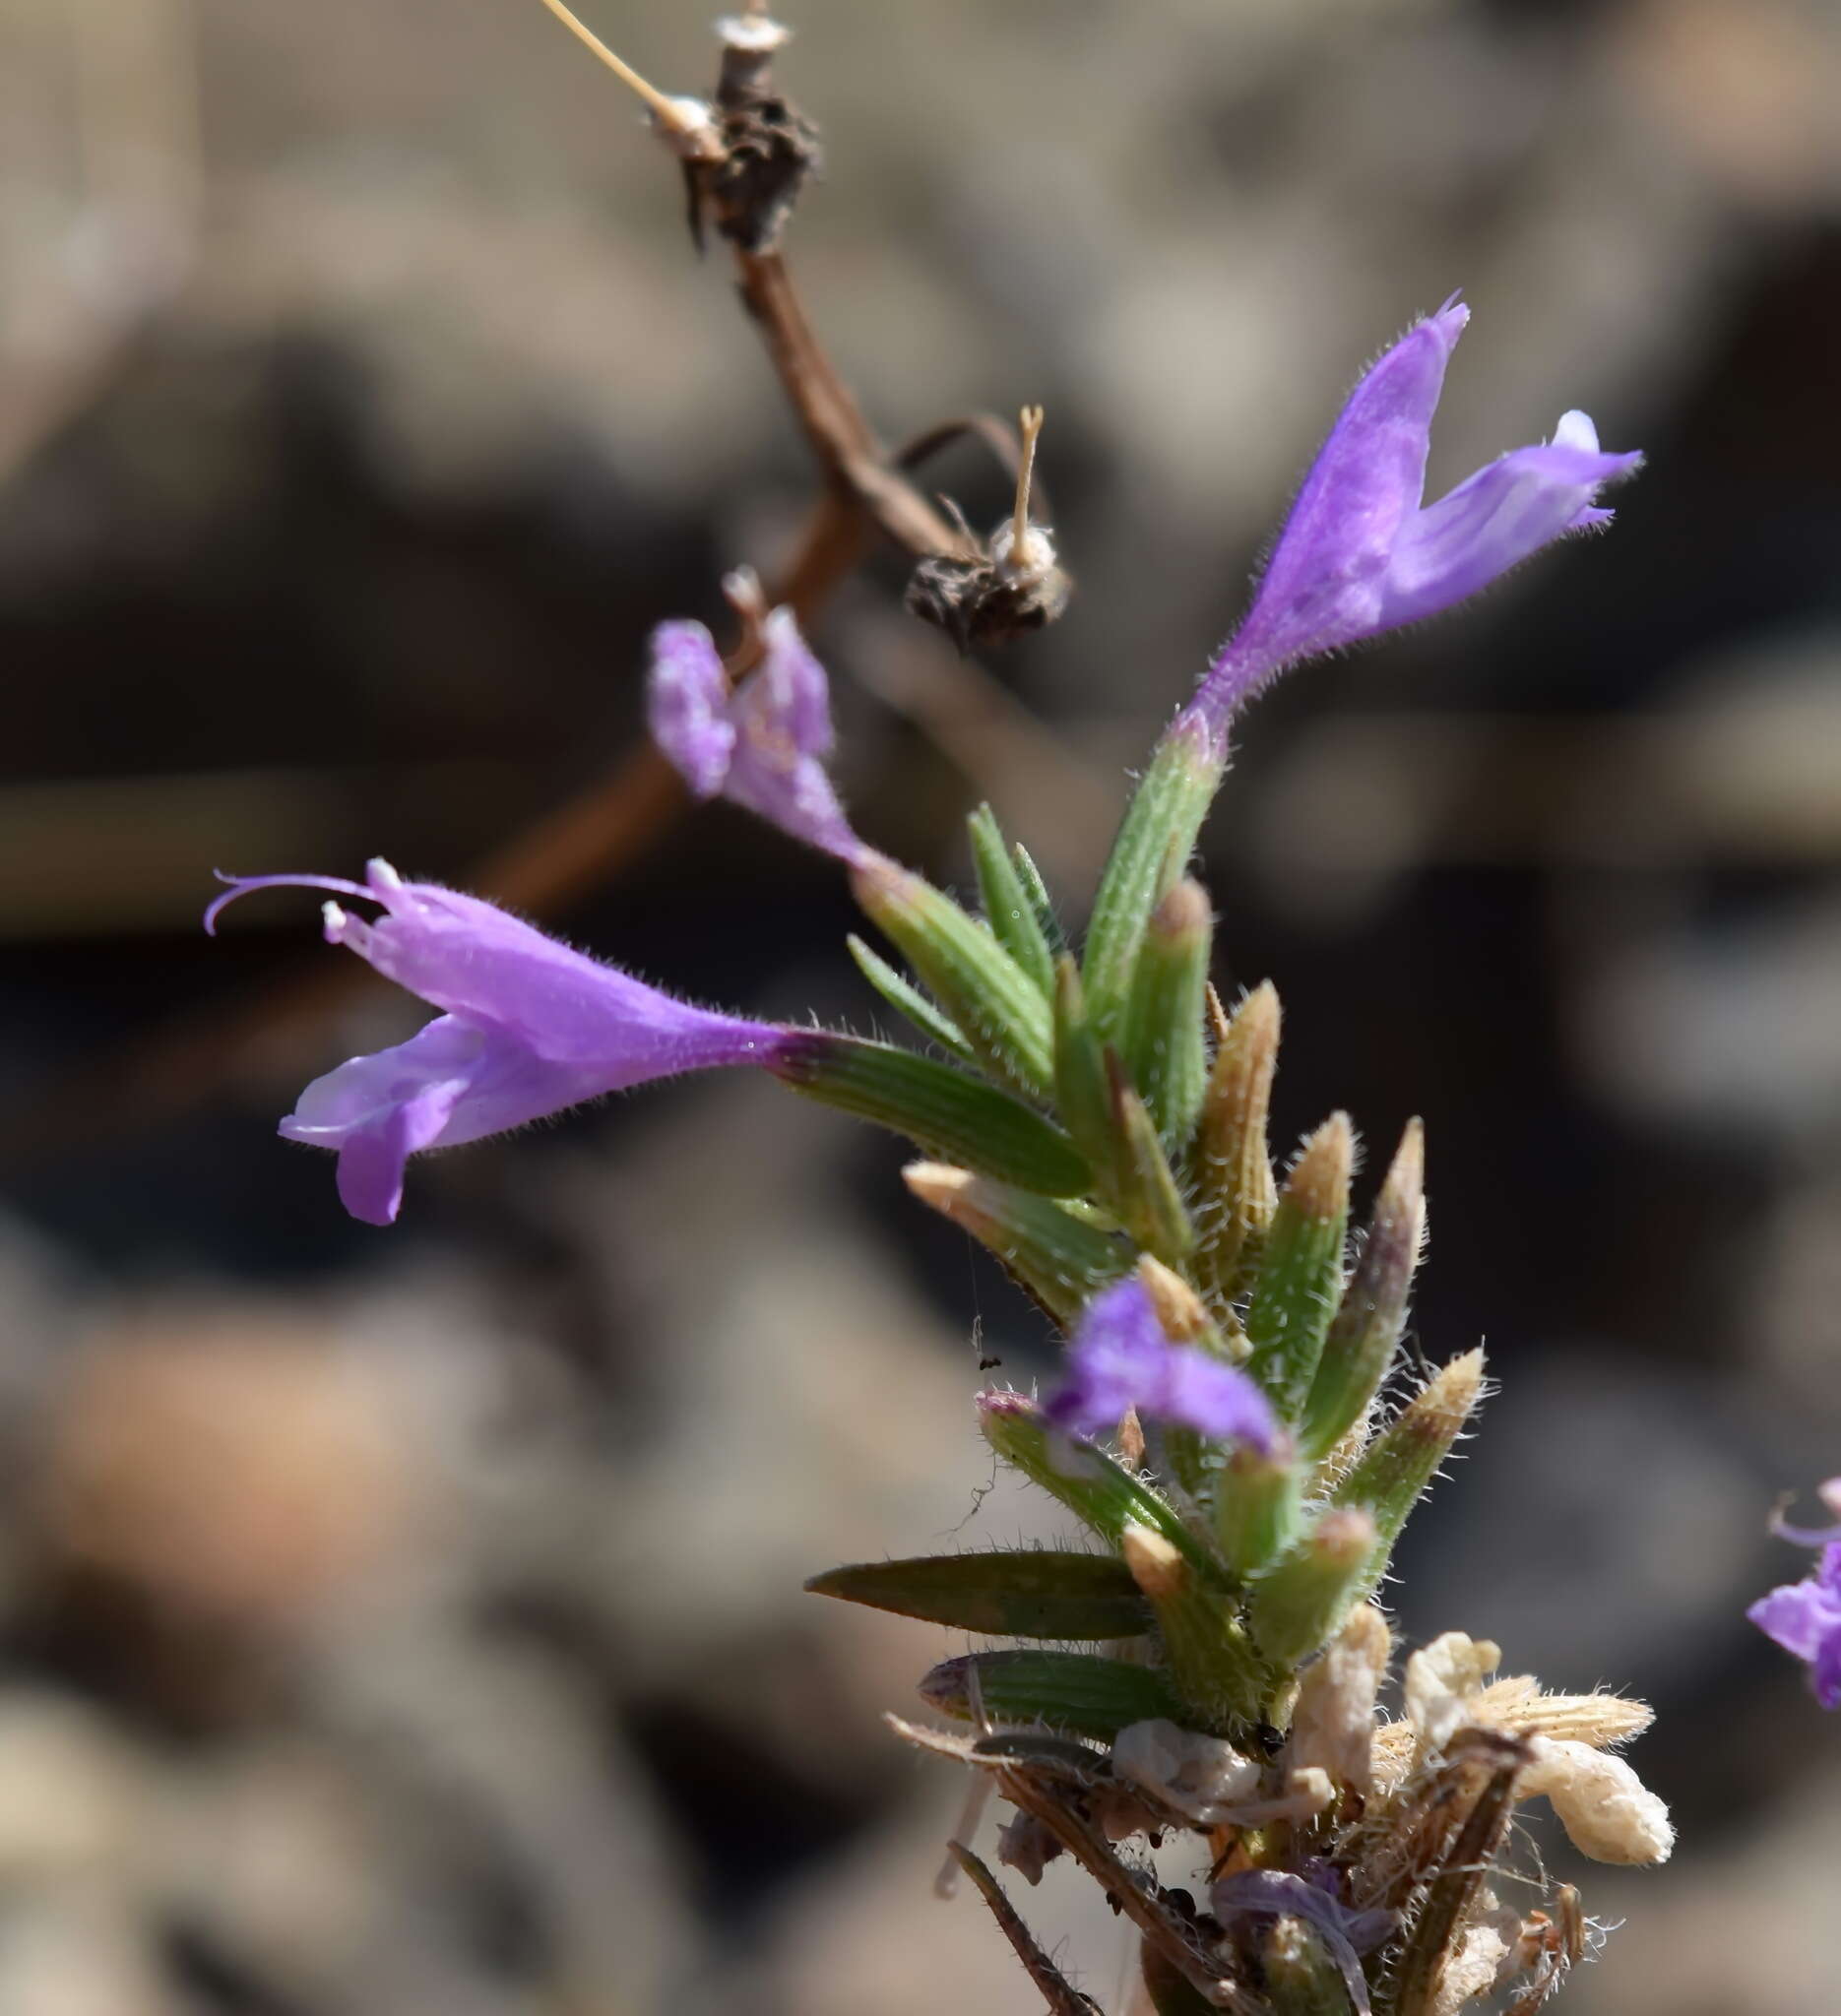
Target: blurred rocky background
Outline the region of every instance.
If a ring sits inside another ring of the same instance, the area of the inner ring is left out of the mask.
[[[0,0],[0,2006],[11,2016],[894,2016],[1033,2006],[977,1902],[928,1894],[961,1789],[881,1731],[947,1635],[802,1597],[800,1577],[840,1560],[1053,1532],[1053,1516],[991,1481],[969,1411],[981,1352],[1023,1382],[1048,1361],[1039,1327],[987,1266],[900,1193],[900,1149],[749,1080],[679,1085],[418,1166],[393,1233],[345,1220],[325,1162],[272,1138],[300,1082],[417,1018],[318,948],[309,899],[249,904],[215,947],[196,928],[212,867],[352,872],[368,853],[457,881],[579,802],[587,848],[550,910],[573,939],[694,994],[772,1014],[874,1019],[839,942],[850,913],[834,869],[721,809],[653,821],[603,786],[636,734],[642,639],[665,614],[720,615],[720,570],[788,553],[813,478],[719,259],[692,256],[675,176],[613,83],[529,0]],[[1467,1628],[1557,1685],[1623,1684],[1661,1710],[1636,1758],[1683,1828],[1665,1872],[1586,1878],[1588,1909],[1625,1924],[1571,1992],[1576,2016],[1832,2016],[1841,1738],[1740,1606],[1804,1560],[1763,1534],[1773,1496],[1841,1470],[1841,23],[1827,0],[803,0],[782,79],[825,130],[829,163],[790,241],[813,315],[890,440],[969,410],[1047,402],[1044,470],[1079,596],[1058,627],[970,669],[899,609],[900,568],[871,564],[816,627],[839,689],[847,795],[875,841],[963,880],[962,813],[991,794],[1077,915],[1133,763],[1237,613],[1261,539],[1365,357],[1461,284],[1476,311],[1440,414],[1434,487],[1580,406],[1650,459],[1608,538],[1551,553],[1463,616],[1294,678],[1258,707],[1206,847],[1227,989],[1271,975],[1288,1002],[1281,1138],[1346,1104],[1380,1155],[1411,1111],[1428,1120],[1434,1239],[1417,1327],[1437,1357],[1486,1338],[1502,1390],[1466,1461],[1420,1517],[1395,1594],[1406,1633]],[[714,56],[700,6],[602,0],[594,25],[667,89],[706,88]],[[1097,1996],[1122,2009],[1123,1934],[1054,1870],[1028,1906]],[[1003,477],[964,447],[928,471],[982,522],[1001,510]]]

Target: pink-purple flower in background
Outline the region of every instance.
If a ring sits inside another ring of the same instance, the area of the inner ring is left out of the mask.
[[[826,674],[806,644],[791,610],[782,606],[767,613],[761,626],[764,655],[758,667],[730,691],[723,662],[707,627],[690,620],[662,623],[653,634],[648,687],[650,726],[655,740],[699,798],[726,795],[796,838],[855,865],[869,852],[849,824],[824,765],[835,743]]]
[[[1642,457],[1601,452],[1593,422],[1578,410],[1563,413],[1551,441],[1504,453],[1429,507],[1422,504],[1431,423],[1449,359],[1470,313],[1455,300],[1409,331],[1360,380],[1302,484],[1242,624],[1218,655],[1183,717],[1202,723],[1219,741],[1238,709],[1288,664],[1449,609],[1563,535],[1603,526],[1612,515],[1596,503],[1600,487],[1634,472]]]
[[[309,1084],[279,1129],[285,1137],[337,1152],[340,1198],[351,1215],[370,1224],[391,1225],[399,1213],[409,1156],[504,1132],[602,1095],[692,1070],[729,1065],[770,1065],[797,1040],[797,1033],[691,1006],[558,942],[489,903],[432,884],[404,882],[386,862],[373,860],[364,884],[303,874],[235,878],[205,914],[209,930],[225,905],[258,888],[308,887],[377,904],[382,914],[369,923],[331,901],[324,906],[326,939],[353,950],[378,972],[444,1012],[408,1041],[373,1054],[355,1056]]]
[[[1746,1616],[1786,1651],[1809,1665],[1810,1683],[1820,1705],[1827,1710],[1841,1707],[1841,1477],[1823,1483],[1818,1494],[1837,1522],[1825,1528],[1805,1528],[1774,1520],[1773,1529],[1780,1537],[1821,1549],[1815,1566],[1804,1580],[1775,1588],[1747,1609]]]

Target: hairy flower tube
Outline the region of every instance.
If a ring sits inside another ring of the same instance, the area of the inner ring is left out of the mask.
[[[372,860],[364,885],[307,874],[236,878],[206,914],[209,930],[225,905],[258,888],[309,887],[378,904],[383,914],[367,923],[332,901],[325,905],[325,939],[354,951],[380,973],[444,1012],[402,1045],[351,1058],[310,1084],[279,1129],[285,1137],[337,1152],[339,1197],[353,1217],[380,1226],[396,1221],[409,1156],[504,1132],[606,1093],[696,1069],[742,1064],[771,1065],[809,1036],[692,1006],[551,939],[491,904],[436,885],[405,882],[386,861]]]
[[[1551,441],[1506,452],[1429,506],[1422,504],[1430,429],[1450,356],[1470,315],[1456,300],[1411,329],[1363,375],[1302,483],[1243,622],[1215,660],[1182,718],[1204,724],[1217,743],[1239,707],[1288,664],[1435,614],[1468,598],[1559,536],[1605,525],[1612,515],[1596,503],[1601,486],[1633,473],[1642,456],[1601,452],[1593,422],[1579,410],[1563,413]]]
[[[1062,1430],[1091,1438],[1111,1431],[1128,1411],[1214,1438],[1243,1442],[1270,1454],[1279,1430],[1267,1397],[1247,1375],[1196,1346],[1172,1344],[1143,1282],[1133,1276],[1106,1290],[1090,1302],[1067,1348],[1065,1380],[1044,1406],[1047,1418]]]
[[[769,611],[762,625],[763,661],[731,693],[722,660],[708,629],[693,620],[660,624],[652,638],[648,689],[650,724],[654,738],[699,798],[726,795],[794,837],[853,865],[871,852],[850,827],[823,763],[835,744],[826,674],[806,644],[790,608]]]
[[[1825,1529],[1806,1529],[1774,1521],[1776,1534],[1799,1544],[1818,1545],[1821,1549],[1815,1568],[1801,1582],[1779,1586],[1747,1608],[1746,1617],[1784,1649],[1809,1665],[1810,1683],[1819,1704],[1830,1711],[1841,1706],[1841,1478],[1821,1486],[1822,1501],[1837,1515],[1837,1524]]]

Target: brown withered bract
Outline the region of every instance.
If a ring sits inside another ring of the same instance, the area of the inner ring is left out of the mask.
[[[785,30],[764,16],[755,15],[723,23],[724,55],[714,103],[723,152],[716,160],[685,160],[688,217],[693,240],[702,251],[706,222],[747,253],[775,250],[807,177],[822,170],[822,147],[818,127],[770,84],[771,59],[788,37]]]

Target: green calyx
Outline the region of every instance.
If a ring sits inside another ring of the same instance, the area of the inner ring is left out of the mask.
[[[1051,1196],[1072,1196],[1089,1188],[1092,1178],[1085,1160],[1061,1129],[1011,1095],[952,1065],[915,1051],[816,1030],[790,1042],[770,1066],[776,1076],[801,1094],[902,1133],[930,1152],[1019,1187]]]
[[[1083,977],[1097,1027],[1104,1040],[1117,1041],[1125,1022],[1142,939],[1151,914],[1183,873],[1227,764],[1205,731],[1192,724],[1178,724],[1160,742],[1124,815],[1095,900],[1083,961]]]

